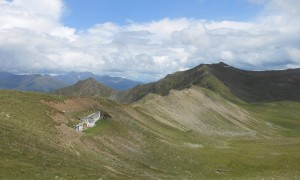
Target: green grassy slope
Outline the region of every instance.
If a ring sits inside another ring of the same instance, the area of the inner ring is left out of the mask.
[[[89,79],[79,81],[75,84],[61,89],[59,89],[53,92],[53,94],[71,96],[81,96],[100,97],[108,97],[115,93],[115,90],[112,89],[103,85],[104,84],[98,83],[95,79],[91,78],[87,78]]]
[[[109,179],[200,179],[228,179],[235,178],[242,179],[282,178],[294,179],[300,176],[300,157],[299,110],[300,104],[296,102],[290,102],[259,104],[251,104],[240,102],[235,104],[210,90],[192,86],[192,88],[181,91],[171,91],[168,96],[151,95],[132,105],[122,105],[106,99],[92,98],[73,98],[12,91],[0,91],[0,121],[1,125],[0,172],[0,179],[52,179],[56,178],[71,179],[96,179],[100,178]],[[108,113],[110,117],[98,122],[96,126],[82,133],[78,133],[70,126],[77,118],[98,110]]]
[[[227,65],[222,63],[210,65],[211,70],[212,74],[226,86],[230,89],[231,93],[240,99],[249,102],[260,102],[285,101],[300,101],[300,69],[291,69],[276,71],[247,71],[238,69]]]
[[[300,103],[296,102],[288,101],[283,101],[279,102],[259,103],[250,103],[252,104],[245,103],[240,103],[238,104],[248,110],[251,114],[257,118],[265,120],[268,123],[269,127],[272,123],[275,126],[279,126],[283,128],[281,133],[282,133],[286,136],[299,136],[300,134],[300,110],[299,112],[300,107]]]
[[[1,159],[0,178],[25,179],[52,179],[56,177],[74,178],[97,177],[97,170],[101,169],[105,172],[103,167],[100,165],[93,167],[93,161],[89,161],[83,156],[78,156],[61,142],[61,135],[55,127],[60,125],[52,120],[47,114],[57,111],[40,102],[40,100],[53,101],[59,101],[61,100],[54,97],[31,93],[27,93],[11,91],[0,91],[0,121],[1,144],[0,153]]]

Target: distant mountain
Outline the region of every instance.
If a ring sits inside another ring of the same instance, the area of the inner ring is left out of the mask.
[[[202,64],[196,67],[186,71],[182,71],[167,75],[166,77],[156,82],[136,86],[125,91],[119,91],[107,90],[107,87],[101,84],[99,85],[95,79],[86,81],[81,81],[74,86],[64,88],[61,94],[65,95],[104,96],[119,102],[130,103],[138,101],[150,93],[156,94],[164,96],[169,94],[170,90],[182,90],[193,86],[197,86],[208,89],[226,98],[238,98],[246,102],[279,101],[285,100],[296,101],[300,101],[300,69],[292,69],[276,71],[246,71],[235,68],[223,63],[216,64]]]
[[[51,76],[47,75],[41,75],[37,74],[33,75],[15,75],[10,73],[4,72],[0,72],[0,89],[10,89],[26,91],[45,92],[50,92],[56,89],[58,89],[66,86],[67,84]]]
[[[3,89],[13,89],[19,86],[20,82],[24,79],[24,76],[20,76],[12,74],[5,72],[0,72],[0,88]]]
[[[56,78],[69,84],[70,85],[75,83],[80,80],[84,80],[89,78],[93,78],[94,79],[100,83],[104,84],[104,85],[112,88],[118,90],[126,90],[131,88],[137,85],[142,84],[142,82],[135,81],[120,77],[102,76],[94,74],[90,72],[71,72],[64,75],[60,75],[56,77]]]
[[[75,84],[61,89],[59,89],[53,92],[53,94],[61,95],[74,96],[81,96],[100,97],[109,97],[113,94],[117,92],[111,88],[107,87],[106,86],[102,84],[97,82],[96,80],[92,78],[88,78],[88,79],[79,81]]]
[[[125,78],[119,77],[101,76],[88,72],[81,73],[75,72],[71,72],[64,75],[53,76],[47,75],[36,74],[28,75],[17,75],[5,72],[0,72],[0,89],[9,89],[26,91],[45,92],[51,92],[55,90],[60,89],[67,86],[75,84],[77,81],[92,78],[108,87],[119,90],[126,90],[135,86],[143,83],[139,82],[130,80]]]
[[[137,101],[150,93],[162,95],[167,95],[171,89],[180,90],[191,87],[193,85],[207,88],[224,96],[229,97],[234,96],[248,102],[273,101],[287,100],[300,101],[300,69],[292,69],[276,71],[247,71],[238,69],[230,66],[224,63],[220,63],[216,64],[202,64],[196,67],[186,71],[177,72],[173,74],[168,75],[164,78],[156,82],[137,86],[124,92],[120,92],[114,98],[115,100],[128,103]]]

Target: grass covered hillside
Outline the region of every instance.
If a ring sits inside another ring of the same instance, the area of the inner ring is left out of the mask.
[[[267,102],[278,101],[300,101],[300,69],[292,69],[273,71],[247,71],[235,68],[222,63],[210,65],[212,74],[218,79],[237,97],[245,101],[250,102],[262,102],[269,101]]]
[[[140,99],[151,93],[164,96],[169,94],[170,90],[180,90],[191,87],[193,85],[209,89],[229,99],[239,98],[244,101],[251,102],[265,102],[290,100],[291,101],[300,101],[300,69],[292,69],[277,71],[246,71],[235,68],[223,63],[216,64],[202,64],[189,70],[177,72],[169,75],[159,81],[143,85],[140,85],[126,91],[120,92],[115,96],[112,96],[112,99],[122,102],[131,103]]]
[[[53,92],[53,94],[71,96],[81,96],[100,97],[109,97],[116,92],[116,91],[110,88],[103,85],[104,84],[98,83],[95,79],[91,78],[87,78],[89,79],[79,81],[75,84],[61,89],[59,89]]]
[[[120,104],[107,99],[99,98],[54,96],[34,93],[11,91],[0,91],[0,121],[1,125],[0,172],[0,179],[125,179],[244,179],[295,179],[300,176],[300,149],[300,116],[299,111],[300,103],[287,101],[266,103],[246,103],[242,101],[229,101],[221,95],[208,88],[202,88],[198,86],[192,86],[181,91],[172,90],[165,96],[150,94],[133,104]],[[79,118],[96,111],[100,111],[106,115],[104,119],[97,122],[96,126],[83,132],[74,131],[73,125],[77,123]]]
[[[126,91],[120,92],[115,96],[111,98],[122,102],[130,103],[134,102],[142,98],[151,93],[164,96],[169,94],[170,90],[182,90],[191,87],[192,85],[196,85],[204,87],[209,88],[214,91],[220,93],[225,93],[229,94],[230,93],[226,87],[217,79],[213,76],[211,72],[211,68],[207,65],[200,65],[192,69],[186,71],[182,71],[167,75],[166,77],[156,82],[151,83],[143,85],[140,85]]]

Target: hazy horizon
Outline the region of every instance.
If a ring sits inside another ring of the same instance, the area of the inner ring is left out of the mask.
[[[92,1],[50,0],[39,1],[35,0],[1,0],[0,5],[0,55],[1,71],[17,73],[43,73],[47,74],[64,73],[72,71],[81,72],[91,72],[95,74],[115,76],[146,82],[155,81],[173,72],[188,69],[203,63],[217,63],[221,61],[238,68],[249,70],[274,70],[300,67],[300,26],[298,22],[300,15],[300,2],[296,0],[230,0],[226,1],[190,0],[184,2],[179,0],[153,1],[146,0],[140,1],[135,0],[128,2],[117,0]]]

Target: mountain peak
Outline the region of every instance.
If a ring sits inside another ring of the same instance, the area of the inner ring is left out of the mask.
[[[223,62],[219,62],[218,64],[217,62],[217,65],[225,67],[229,67],[229,65]]]
[[[112,89],[98,82],[93,78],[87,78],[89,79],[79,81],[75,84],[71,86],[70,86],[54,91],[54,94],[62,95],[75,96],[89,96],[104,97],[108,97],[115,93],[115,90]]]
[[[135,86],[143,83],[135,81],[129,79],[118,77],[114,77],[106,75],[100,75],[94,74],[90,72],[71,72],[63,75],[59,75],[58,78],[59,79],[63,81],[68,83],[70,85],[74,84],[79,81],[81,80],[85,80],[89,78],[92,78],[108,87],[119,90],[126,90]]]
[[[98,81],[91,77],[87,78],[89,79],[83,80],[82,81],[82,82],[91,83],[97,83],[102,84],[98,82]]]

